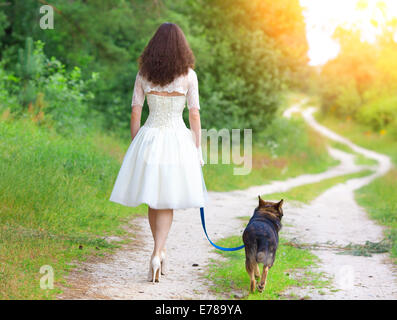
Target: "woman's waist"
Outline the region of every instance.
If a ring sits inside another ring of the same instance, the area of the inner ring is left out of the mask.
[[[186,129],[188,128],[185,124],[181,115],[172,115],[162,114],[164,115],[156,114],[149,114],[149,115],[144,124],[145,127],[164,128]]]

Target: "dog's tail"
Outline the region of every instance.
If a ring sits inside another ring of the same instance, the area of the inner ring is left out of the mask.
[[[257,249],[256,256],[257,262],[262,262],[262,263],[267,259],[268,247],[268,242],[261,238],[260,238],[258,239],[257,240]]]

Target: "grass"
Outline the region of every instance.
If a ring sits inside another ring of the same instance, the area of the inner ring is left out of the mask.
[[[397,164],[397,139],[390,134],[382,134],[377,132],[373,132],[369,127],[358,124],[352,120],[342,121],[332,116],[325,116],[320,113],[316,113],[316,119],[322,124],[351,140],[353,142],[362,147],[382,153],[390,156],[395,164]]]
[[[243,250],[232,252],[224,252],[216,251],[227,260],[222,259],[214,261],[210,267],[208,276],[214,284],[213,290],[221,295],[229,294],[230,298],[235,298],[252,299],[278,299],[291,298],[284,295],[285,290],[290,287],[299,286],[313,286],[317,288],[323,288],[328,282],[320,279],[319,275],[310,271],[309,267],[315,265],[317,257],[305,249],[288,245],[288,242],[281,237],[275,264],[269,273],[268,283],[264,293],[257,292],[253,294],[248,294],[249,278],[245,269],[245,254]],[[363,177],[373,173],[369,170],[364,170],[359,172],[332,178],[324,180],[320,182],[297,187],[283,193],[276,193],[264,196],[269,199],[282,199],[280,198],[308,203],[336,184],[343,183],[351,179]],[[363,165],[373,165],[377,162],[366,158],[357,153],[353,152],[350,148],[342,144],[331,142],[331,146],[356,155],[356,164]],[[218,244],[222,246],[236,246],[241,244],[241,238],[236,236],[221,240]],[[290,275],[297,270],[301,270],[303,275],[297,279]],[[360,248],[346,248],[353,252],[360,251],[361,255],[364,249]],[[312,136],[319,136],[312,134]]]
[[[346,152],[355,155],[355,164],[360,165],[377,165],[377,161],[373,159],[368,158],[354,151],[348,146],[342,143],[330,140],[329,144],[332,147]]]
[[[82,261],[93,255],[102,255],[105,250],[111,250],[116,246],[106,241],[105,236],[123,236],[126,232],[121,227],[132,217],[146,212],[146,205],[133,208],[124,207],[108,200],[121,163],[130,141],[120,139],[108,133],[103,133],[93,130],[82,135],[72,134],[68,137],[61,136],[47,128],[40,127],[26,119],[11,119],[3,114],[0,121],[0,299],[54,299],[61,291],[62,286],[66,285],[65,276],[74,266],[71,261]],[[253,168],[248,176],[233,176],[234,165],[204,165],[204,173],[208,190],[223,191],[243,188],[293,176],[306,172],[320,172],[337,163],[327,155],[325,140],[314,134],[299,120],[287,123],[283,120],[279,120],[266,132],[262,133],[265,144],[255,144],[253,152]],[[54,269],[55,287],[52,291],[40,289],[40,267],[44,265],[49,265]],[[299,137],[299,143],[292,149],[290,136]],[[270,136],[275,129],[274,137]]]
[[[385,175],[376,179],[368,185],[356,191],[356,198],[358,203],[365,208],[371,218],[375,219],[379,223],[387,227],[386,235],[392,243],[391,254],[395,262],[397,257],[397,169],[394,168]],[[344,136],[348,138],[355,143],[365,148],[379,152],[390,156],[394,164],[397,165],[397,139],[388,133],[384,134],[373,132],[368,127],[358,124],[353,121],[341,121],[333,117],[325,117],[318,113],[317,118],[321,123]]]
[[[279,193],[268,194],[263,196],[264,198],[271,199],[279,199],[299,201],[307,204],[319,196],[328,189],[334,186],[345,182],[351,179],[363,177],[368,175],[373,172],[369,170],[364,170],[359,172],[340,176],[323,180],[319,182],[300,186],[291,189],[285,192]]]
[[[350,244],[344,247],[342,251],[338,253],[341,254],[348,254],[358,256],[364,256],[371,257],[373,253],[374,254],[381,253],[385,253],[390,252],[391,246],[391,242],[387,239],[383,239],[382,241],[376,242],[366,241],[366,243],[364,244]]]
[[[126,232],[120,227],[133,215],[145,212],[145,207],[129,208],[108,201],[120,164],[118,158],[127,149],[122,143],[110,137],[103,137],[98,133],[93,133],[82,136],[61,137],[50,130],[38,127],[30,121],[19,120],[7,121],[2,120],[0,124],[0,282],[0,299],[52,299],[58,294],[65,275],[72,266],[71,261],[84,259],[88,256],[115,247],[103,239],[109,235],[122,235]],[[39,271],[42,265],[50,265],[54,270],[55,286],[53,290],[42,290],[39,285],[42,275]]]
[[[374,180],[372,183],[356,191],[356,201],[367,210],[370,216],[381,224],[388,227],[386,234],[387,236],[392,242],[391,254],[395,261],[397,257],[397,170],[393,169],[384,176]]]
[[[325,171],[331,166],[337,165],[339,162],[330,157],[327,151],[327,140],[320,135],[317,134],[310,128],[300,118],[291,120],[283,119],[277,119],[267,132],[262,133],[257,136],[257,142],[254,144],[252,154],[252,171],[247,175],[236,175],[232,172],[237,166],[233,164],[221,164],[222,159],[219,155],[219,164],[206,164],[203,168],[207,189],[215,191],[229,191],[239,189],[244,189],[254,185],[260,185],[268,183],[274,180],[283,180],[291,177],[295,177],[305,173],[319,173]],[[260,140],[262,136],[264,140]]]
[[[304,249],[299,249],[288,245],[286,239],[280,238],[280,243],[276,255],[275,263],[269,272],[265,290],[260,294],[257,290],[254,294],[249,293],[249,277],[245,269],[245,252],[242,250],[231,252],[217,251],[224,259],[213,261],[210,265],[208,277],[215,286],[211,289],[221,297],[226,296],[231,299],[261,300],[296,299],[303,298],[284,294],[287,289],[293,287],[307,287],[322,288],[329,282],[321,279],[321,274],[316,272],[311,271],[311,267],[315,266],[318,259],[315,255]],[[223,239],[216,244],[228,247],[240,245],[242,241],[241,237],[235,236]]]

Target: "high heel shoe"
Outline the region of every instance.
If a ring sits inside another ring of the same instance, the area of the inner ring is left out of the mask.
[[[161,265],[160,258],[159,256],[155,256],[151,259],[150,266],[148,277],[148,281],[155,282],[159,282],[161,277]]]
[[[167,270],[167,265],[166,254],[166,250],[165,248],[161,251],[160,255],[161,269],[161,274],[164,275],[166,274]]]

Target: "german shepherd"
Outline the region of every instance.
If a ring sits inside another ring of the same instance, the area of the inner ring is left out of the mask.
[[[258,291],[261,292],[265,289],[267,275],[274,262],[279,239],[278,234],[282,226],[281,221],[283,214],[282,206],[283,204],[283,200],[277,203],[262,200],[259,195],[259,204],[244,231],[242,237],[245,245],[246,261],[246,270],[250,277],[250,292],[255,292],[256,282],[255,278],[260,278],[260,272],[258,263],[263,263],[263,270],[260,282],[258,286]]]

